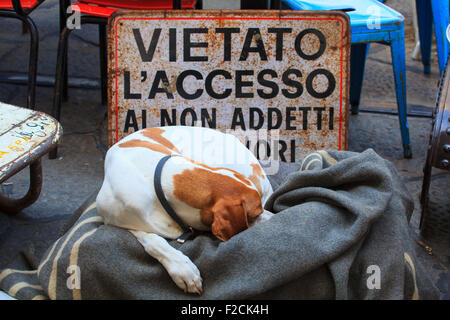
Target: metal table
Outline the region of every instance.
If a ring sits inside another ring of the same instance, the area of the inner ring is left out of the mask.
[[[15,106],[6,104],[0,102],[0,183],[2,183],[26,167],[30,166],[30,184],[29,189],[26,195],[19,199],[12,199],[0,194],[0,211],[7,213],[17,213],[29,206],[37,200],[40,194],[42,185],[42,172],[41,157],[46,154],[58,144],[62,136],[62,127],[55,119],[45,113]]]

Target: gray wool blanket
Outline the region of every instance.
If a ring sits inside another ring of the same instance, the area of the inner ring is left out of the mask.
[[[175,285],[163,267],[147,253],[130,232],[116,227],[104,225],[95,208],[95,195],[74,215],[57,240],[42,257],[37,270],[5,269],[0,274],[0,288],[18,299],[324,299],[438,299],[437,291],[416,258],[409,232],[408,222],[413,210],[413,201],[392,164],[370,149],[361,153],[328,151],[320,151],[308,155],[296,170],[285,177],[276,177],[280,184],[266,204],[266,209],[277,214],[272,219],[244,231],[223,243],[210,234],[202,234],[182,245],[173,240],[171,244],[189,257],[198,267],[202,275],[204,293],[200,296],[185,293]]]

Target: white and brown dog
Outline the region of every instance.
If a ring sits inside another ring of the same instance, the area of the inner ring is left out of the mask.
[[[148,128],[131,134],[114,145],[108,150],[105,161],[105,178],[97,199],[98,212],[103,216],[105,223],[126,229],[133,233],[148,253],[162,264],[178,287],[187,292],[202,294],[202,280],[198,268],[182,253],[171,246],[164,238],[177,239],[186,231],[180,223],[204,232],[210,230],[220,240],[225,241],[254,224],[270,218],[272,214],[263,209],[265,202],[272,192],[272,188],[262,168],[255,157],[235,136],[207,128],[174,126],[172,127]],[[157,174],[163,199],[155,192],[155,174]],[[167,211],[167,203],[182,222],[178,223]],[[162,158],[166,162],[161,164]]]

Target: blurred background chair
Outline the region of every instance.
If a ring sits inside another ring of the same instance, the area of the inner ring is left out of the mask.
[[[283,0],[283,4],[290,9],[299,10],[339,10],[347,13],[350,19],[352,33],[351,38],[352,45],[351,52],[350,97],[351,110],[353,114],[357,114],[359,110],[360,99],[364,75],[365,63],[369,47],[369,43],[374,42],[390,45],[395,84],[395,88],[397,99],[397,105],[403,148],[404,158],[411,158],[412,154],[407,116],[406,81],[404,27],[404,17],[399,13],[376,0]]]
[[[28,108],[33,109],[35,108],[36,86],[39,39],[38,31],[34,22],[28,15],[41,4],[45,0],[0,0],[0,17],[12,18],[21,20],[23,24],[30,33],[30,45],[28,73],[28,79],[27,83],[28,87],[27,100],[26,104]]]
[[[190,0],[144,0],[138,1],[116,0],[109,1],[105,0],[80,1],[71,4],[70,0],[61,0],[64,4],[60,6],[67,8],[71,6],[73,12],[79,12],[81,15],[81,24],[97,24],[99,28],[100,69],[101,77],[101,98],[102,104],[106,104],[107,100],[107,35],[107,28],[108,18],[114,12],[118,10],[144,10],[167,9],[202,9],[202,1]],[[60,33],[55,80],[55,87],[52,114],[58,121],[60,121],[62,101],[68,101],[68,38],[72,29],[65,26]],[[57,154],[56,147],[49,155],[50,159],[56,158]]]

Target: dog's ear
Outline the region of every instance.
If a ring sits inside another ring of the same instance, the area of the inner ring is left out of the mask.
[[[248,220],[246,206],[244,200],[234,200],[220,199],[212,208],[211,210],[213,214],[212,232],[219,240],[226,241],[236,234],[248,228]]]

